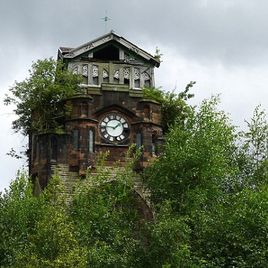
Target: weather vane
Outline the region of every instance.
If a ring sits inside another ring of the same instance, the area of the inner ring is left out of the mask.
[[[107,9],[105,12],[105,17],[101,18],[105,23],[105,32],[106,34],[107,30],[108,21],[112,19],[110,18],[109,18],[107,14]]]

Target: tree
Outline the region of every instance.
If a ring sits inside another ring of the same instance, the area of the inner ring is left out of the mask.
[[[235,128],[229,123],[228,118],[223,112],[217,111],[216,106],[218,102],[217,97],[210,100],[204,101],[199,110],[192,109],[187,118],[183,126],[180,122],[174,124],[166,138],[165,148],[163,153],[153,165],[147,169],[145,174],[147,183],[151,191],[154,202],[158,203],[167,200],[172,201],[180,213],[184,211],[189,212],[190,206],[197,210],[199,206],[207,206],[218,196],[219,192],[224,191],[226,186],[231,186],[232,181],[230,180],[234,175],[236,171],[236,166],[234,160],[234,156],[236,148],[235,141]],[[199,192],[198,200],[196,197]]]
[[[71,73],[65,68],[63,63],[49,58],[50,59],[38,60],[32,64],[32,68],[29,71],[29,77],[21,82],[14,81],[16,82],[10,89],[10,95],[7,95],[4,101],[6,105],[14,104],[15,108],[14,112],[19,117],[13,121],[13,128],[16,132],[21,131],[25,136],[33,132],[40,133],[50,131],[60,131],[61,127],[61,119],[66,109],[64,99],[70,97],[78,90],[78,86],[81,80],[79,76]]]
[[[27,242],[28,237],[35,229],[35,223],[39,218],[39,202],[32,196],[32,188],[27,176],[24,173],[18,174],[17,179],[12,182],[8,190],[3,193],[0,193],[0,254],[0,267],[13,267],[15,261],[15,257],[22,249]]]
[[[169,128],[175,124],[175,122],[183,125],[189,114],[192,108],[186,102],[195,95],[188,92],[193,86],[196,83],[192,81],[186,86],[185,90],[177,94],[173,90],[172,92],[168,91],[166,92],[158,88],[143,88],[144,97],[157,101],[161,104],[162,120],[162,124],[164,133],[168,132]]]
[[[266,185],[256,191],[251,189],[244,189],[233,195],[225,195],[223,201],[216,204],[212,210],[199,213],[195,220],[194,236],[191,237],[191,242],[192,254],[199,258],[203,258],[205,267],[267,267],[268,255],[267,245],[268,219],[268,190]]]
[[[63,186],[58,177],[51,178],[47,187],[42,194],[37,197],[33,195],[33,187],[30,179],[24,174],[19,174],[16,180],[11,184],[10,189],[0,196],[0,206],[1,210],[0,217],[0,251],[1,255],[0,262],[1,267],[72,267],[76,266],[81,267],[86,267],[86,257],[84,248],[80,247],[76,238],[74,225],[69,215],[65,197],[61,194]]]
[[[156,217],[156,222],[151,226],[153,243],[156,234],[158,247],[153,247],[156,252],[161,252],[161,247],[169,249],[166,251],[162,248],[163,258],[154,257],[160,263],[168,265],[167,267],[182,267],[186,266],[195,267],[266,267],[268,258],[266,231],[268,227],[267,222],[268,217],[267,208],[268,201],[267,188],[267,161],[265,132],[267,125],[263,119],[264,113],[255,112],[245,137],[238,134],[235,127],[231,125],[225,113],[217,109],[217,97],[203,102],[199,110],[193,109],[184,125],[175,123],[171,128],[166,138],[166,143],[162,156],[145,171],[145,180],[152,194],[152,200],[156,205],[157,211],[156,215],[161,215],[163,208],[169,203],[169,212],[164,219]],[[176,234],[181,234],[181,239],[176,240]],[[167,235],[172,233],[172,239]],[[169,239],[172,243],[168,244]],[[178,250],[184,248],[184,251]]]

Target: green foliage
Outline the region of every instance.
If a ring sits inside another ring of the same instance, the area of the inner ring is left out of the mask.
[[[148,263],[148,267],[200,267],[199,265],[200,263],[198,259],[194,259],[191,255],[191,250],[189,246],[190,233],[191,231],[187,221],[188,221],[187,217],[179,217],[174,214],[170,202],[166,201],[160,206],[159,211],[156,216],[155,223],[148,223],[149,242],[148,255],[149,259]]]
[[[254,111],[253,116],[250,122],[247,122],[248,127],[248,131],[243,131],[243,135],[245,139],[245,143],[246,151],[248,152],[252,159],[257,168],[258,167],[260,162],[266,158],[267,158],[268,148],[268,125],[266,120],[266,116],[265,112],[262,110],[260,105],[256,107]]]
[[[214,209],[207,213],[200,213],[198,216],[195,231],[195,239],[192,244],[193,249],[196,255],[201,256],[206,259],[207,267],[267,267],[268,252],[267,248],[268,216],[268,190],[266,185],[258,191],[254,191],[249,189],[245,189],[234,195],[230,195],[226,197],[224,202],[216,204]]]
[[[146,172],[149,186],[152,192],[152,199],[157,203],[167,199],[173,202],[177,209],[180,213],[185,212],[189,213],[190,208],[195,209],[207,206],[214,201],[225,188],[226,185],[232,186],[230,179],[236,171],[236,167],[234,163],[235,139],[234,129],[229,123],[228,119],[224,113],[216,110],[217,98],[214,98],[208,101],[204,101],[198,111],[192,110],[184,124],[185,125],[177,124],[172,128],[166,140],[165,149],[162,155]]]
[[[255,187],[264,183],[267,183],[268,175],[267,171],[268,171],[267,161],[268,151],[268,124],[266,118],[265,110],[261,110],[261,106],[257,106],[254,111],[252,118],[247,124],[248,128],[244,131],[240,133],[241,138],[243,142],[241,147],[242,161],[243,167],[245,171],[243,183],[251,187]]]
[[[58,131],[61,127],[61,118],[64,114],[65,108],[63,100],[68,97],[72,96],[77,89],[81,78],[65,69],[62,62],[57,62],[51,58],[49,59],[39,60],[34,63],[29,71],[29,77],[21,82],[14,81],[16,82],[10,89],[10,95],[6,96],[5,103],[6,105],[15,104],[15,114],[19,117],[13,123],[13,129],[16,131],[20,131],[25,135],[26,135],[34,131],[39,133],[49,131]]]
[[[268,258],[266,233],[268,228],[267,221],[268,214],[267,177],[267,124],[263,113],[258,106],[252,120],[248,125],[248,130],[237,135],[236,130],[230,123],[225,113],[217,110],[217,97],[203,102],[199,110],[192,110],[184,124],[174,124],[166,138],[166,144],[162,156],[150,167],[146,170],[145,179],[152,194],[152,200],[157,206],[157,215],[161,215],[162,208],[169,204],[169,213],[162,224],[160,219],[152,228],[157,230],[157,224],[161,225],[163,234],[158,232],[157,244],[160,246],[155,248],[160,250],[162,243],[167,250],[162,253],[163,258],[157,261],[169,267],[182,267],[186,264],[190,267],[266,267]],[[182,231],[184,239],[173,244],[178,247],[183,245],[185,255],[179,255],[180,264],[172,252],[176,252],[174,248],[165,243],[175,237],[175,230]],[[180,226],[171,229],[177,223],[184,223]],[[171,238],[168,234],[174,234]]]
[[[78,231],[78,235],[81,245],[88,248],[88,263],[90,267],[137,267],[143,251],[140,237],[141,235],[142,224],[139,217],[137,204],[135,198],[135,193],[133,187],[133,177],[135,177],[130,166],[125,168],[107,169],[100,165],[96,176],[89,174],[77,190],[72,207],[73,218]]]
[[[27,243],[28,234],[32,233],[35,227],[34,225],[39,216],[38,208],[39,204],[32,195],[32,189],[31,185],[24,174],[18,174],[17,179],[11,183],[9,191],[7,190],[0,195],[0,257],[0,266],[3,267],[12,266],[15,257],[22,249],[25,243]]]
[[[75,236],[75,230],[67,212],[66,202],[63,196],[58,193],[62,187],[58,177],[52,178],[48,187],[38,198],[32,195],[33,190],[32,185],[28,177],[22,174],[11,184],[10,189],[3,194],[0,199],[1,212],[0,217],[0,267],[72,267],[76,266],[81,267],[85,267],[85,250],[81,247],[79,247]]]
[[[176,123],[184,124],[184,122],[188,116],[191,111],[191,107],[185,102],[195,95],[189,93],[190,88],[196,83],[191,81],[186,87],[184,91],[177,94],[173,92],[168,92],[170,91],[165,92],[158,88],[144,88],[143,90],[145,98],[151,99],[161,103],[162,121],[163,129],[164,133],[168,132],[169,128]]]

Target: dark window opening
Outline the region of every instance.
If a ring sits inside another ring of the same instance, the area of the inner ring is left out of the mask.
[[[32,158],[34,162],[37,157],[37,153],[38,147],[37,149],[38,146],[37,145],[38,143],[37,138],[35,135],[33,138],[32,144],[33,142],[33,153]]]
[[[125,85],[129,85],[129,79],[125,78],[124,79],[124,83]]]
[[[157,156],[159,154],[158,149],[159,151],[157,143],[157,135],[155,131],[152,135],[152,152],[151,150],[152,156]]]
[[[93,57],[96,59],[107,60],[119,60],[119,49],[112,45],[109,45],[100,50],[93,53]]]
[[[119,70],[116,70],[114,73],[114,83],[119,84]]]
[[[73,149],[75,150],[78,150],[79,146],[79,131],[77,130],[73,130],[73,135],[72,139],[73,137],[73,143],[72,141],[73,145]]]
[[[149,105],[145,105],[144,108],[144,117],[148,119],[151,119],[150,112],[150,106]]]
[[[136,146],[137,148],[141,148],[143,144],[142,138],[142,134],[141,133],[137,133],[136,136]]]
[[[93,77],[92,80],[93,81],[93,85],[99,85],[99,81],[98,77]]]
[[[144,82],[144,86],[147,87],[151,87],[151,85],[150,80],[145,80]]]
[[[45,148],[43,142],[45,141],[41,140],[39,144],[39,157],[41,158],[46,157],[45,151],[46,153]],[[47,146],[46,147],[47,149]]]
[[[38,140],[37,139],[36,146],[36,159],[39,160],[40,156],[40,145]]]
[[[83,77],[83,84],[88,84],[88,77],[84,76]]]
[[[56,137],[52,136],[54,137],[51,137],[51,160],[57,160],[57,148],[58,144],[57,146],[57,141]]]
[[[136,79],[135,81],[134,79],[134,87],[136,88],[140,88],[140,79]]]
[[[103,81],[104,83],[108,83],[109,81],[109,72],[105,69],[104,68],[102,74],[103,72]]]
[[[80,112],[81,116],[86,116],[87,118],[88,114],[88,107],[87,103],[81,103],[81,114]]]

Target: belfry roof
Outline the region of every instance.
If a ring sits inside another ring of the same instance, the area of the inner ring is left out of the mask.
[[[159,59],[153,56],[144,50],[140,48],[123,37],[116,34],[112,31],[111,32],[95,39],[75,48],[61,47],[59,48],[58,53],[58,58],[65,59],[72,59],[77,57],[85,53],[89,53],[95,51],[98,47],[102,47],[111,43],[112,42],[118,43],[120,45],[125,48],[125,50],[137,55],[143,58],[144,60],[152,62],[154,66],[159,67],[160,63]]]

